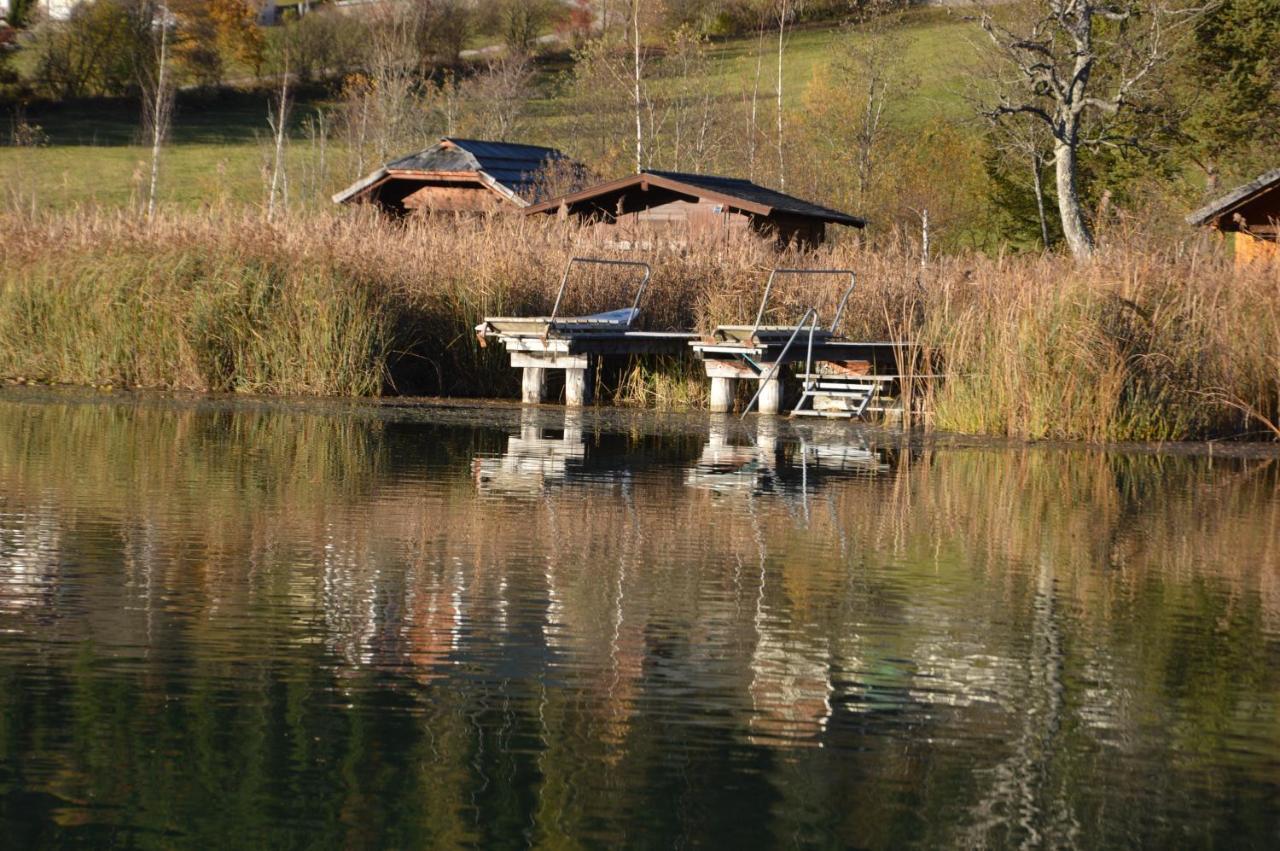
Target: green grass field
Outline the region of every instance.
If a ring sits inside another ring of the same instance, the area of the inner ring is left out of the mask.
[[[150,148],[139,144],[138,104],[125,101],[96,101],[30,108],[25,120],[40,127],[48,141],[42,147],[0,147],[0,181],[8,206],[62,209],[79,206],[121,207],[138,202],[145,190]],[[160,195],[164,204],[191,207],[264,201],[271,150],[265,91],[209,94],[181,93],[170,141],[163,160]],[[961,95],[975,55],[968,42],[973,26],[939,9],[919,9],[906,16],[900,29],[903,65],[916,77],[917,87],[896,107],[905,121],[961,116],[965,109]],[[292,181],[289,190],[291,204],[326,204],[329,196],[352,178],[334,149],[324,166],[302,123],[326,105],[321,91],[304,92],[294,107],[289,162]],[[544,62],[538,80],[540,95],[529,104],[526,141],[554,145],[574,154],[571,126],[574,104],[560,95],[557,83],[568,64],[562,57]],[[833,59],[839,39],[870,37],[832,28],[793,31],[787,43],[784,94],[791,110],[801,110],[805,86]],[[739,98],[751,86],[755,71],[757,41],[752,38],[715,42],[710,51],[713,89],[724,98]],[[761,96],[772,98],[777,41],[766,41]],[[652,83],[657,97],[683,85],[680,79],[666,78]],[[0,138],[9,137],[13,120],[6,115]],[[619,115],[620,132],[625,132],[630,115]]]

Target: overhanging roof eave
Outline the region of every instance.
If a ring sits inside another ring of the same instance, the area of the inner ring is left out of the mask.
[[[1269,171],[1196,210],[1186,217],[1186,221],[1193,226],[1203,226],[1235,211],[1264,192],[1280,186],[1280,167]]]
[[[773,208],[700,187],[653,174],[641,173],[610,181],[529,206],[524,210],[528,214],[553,212],[562,205],[571,206],[639,186],[650,184],[690,197],[719,201],[729,206],[759,215],[767,216],[773,212]]]

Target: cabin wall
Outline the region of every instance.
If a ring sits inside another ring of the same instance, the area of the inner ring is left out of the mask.
[[[1261,263],[1268,263],[1280,265],[1280,244],[1274,239],[1261,238],[1242,232],[1236,232],[1233,237],[1233,248],[1235,267],[1242,268]]]
[[[793,246],[808,249],[821,245],[825,238],[825,223],[801,216],[775,214],[765,219],[756,220],[756,229],[775,238],[781,247]]]
[[[726,238],[732,235],[749,233],[778,242],[779,246],[795,245],[810,248],[821,244],[825,237],[825,223],[804,217],[779,215],[761,217],[724,209],[723,205],[708,201],[693,202],[680,200],[620,215],[612,223],[599,222],[598,229],[620,228],[622,233],[615,234],[614,239],[629,231],[643,232],[647,234],[663,233],[668,241],[677,244]]]
[[[624,214],[616,219],[619,225],[677,228],[685,232],[692,238],[714,237],[732,230],[745,230],[750,224],[747,216],[723,209],[722,205],[705,202],[682,201],[675,201],[634,212]]]
[[[404,198],[402,203],[407,212],[417,214],[428,214],[432,212],[495,212],[517,209],[511,204],[503,200],[488,188],[478,185],[430,185],[424,186]]]

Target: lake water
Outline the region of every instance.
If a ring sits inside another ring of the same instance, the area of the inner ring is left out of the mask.
[[[0,846],[180,847],[834,847],[1111,845],[1273,847],[1280,843],[1280,459],[916,441],[842,424],[749,423],[696,415],[374,404],[234,402],[7,390],[0,398]]]

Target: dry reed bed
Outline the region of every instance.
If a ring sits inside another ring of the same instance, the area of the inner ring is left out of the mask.
[[[251,392],[369,395],[388,391],[500,396],[514,392],[513,377],[500,351],[479,348],[469,329],[484,315],[547,312],[566,261],[575,254],[641,257],[655,265],[644,320],[650,328],[708,328],[716,322],[750,319],[769,265],[853,267],[860,278],[842,329],[852,337],[913,339],[923,345],[930,365],[951,378],[928,388],[929,426],[947,430],[1038,438],[1153,440],[1247,435],[1280,437],[1280,283],[1273,269],[1234,274],[1218,251],[1148,246],[1126,238],[1083,267],[1061,257],[947,256],[922,267],[908,246],[892,243],[870,250],[845,242],[808,256],[780,256],[747,239],[690,251],[661,247],[625,255],[599,248],[583,230],[550,220],[492,219],[389,223],[370,215],[316,214],[267,223],[258,215],[173,214],[149,224],[123,215],[81,212],[44,216],[0,215],[0,377],[48,382]],[[654,404],[698,404],[698,370],[671,360],[637,365],[619,381],[614,398]],[[618,306],[631,282],[607,271],[576,278],[566,298],[568,312]],[[780,314],[814,299],[829,309],[841,290],[837,280],[786,284],[779,293]]]

